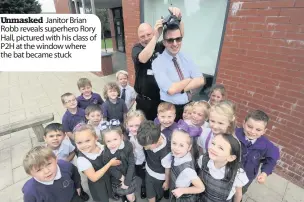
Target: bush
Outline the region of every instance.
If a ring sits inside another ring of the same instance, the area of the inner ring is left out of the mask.
[[[36,14],[41,13],[41,6],[37,0],[0,0],[0,14]]]

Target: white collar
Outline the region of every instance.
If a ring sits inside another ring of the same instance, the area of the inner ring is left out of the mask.
[[[114,154],[117,150],[122,149],[124,148],[125,144],[123,140],[122,140],[120,145],[118,149],[116,149],[110,150],[111,154]]]
[[[251,142],[253,145],[255,143],[257,139],[250,140],[246,135],[245,138],[246,140]]]
[[[40,181],[34,177],[34,178],[36,181],[45,185],[51,185],[55,182],[53,181],[60,179],[62,177],[60,169],[58,165],[57,166],[57,171],[55,176],[53,180],[49,181]]]
[[[175,157],[174,160],[174,166],[178,166],[186,162],[192,161],[192,157],[189,151],[185,156],[178,158],[180,157]]]
[[[216,179],[223,179],[225,175],[225,170],[226,166],[224,166],[220,168],[216,168],[214,164],[214,161],[210,159],[207,164],[208,169],[209,167],[209,172],[212,176],[213,177]]]
[[[94,160],[99,156],[100,156],[104,149],[104,146],[102,145],[98,142],[96,142],[96,144],[100,149],[101,150],[97,153],[91,153],[83,152],[83,154],[87,157],[92,160]]]
[[[161,137],[163,137],[163,141],[161,145],[158,147],[156,147],[155,149],[151,150],[155,153],[159,151],[164,148],[167,144],[167,140],[165,136],[164,137],[163,133],[161,133]]]

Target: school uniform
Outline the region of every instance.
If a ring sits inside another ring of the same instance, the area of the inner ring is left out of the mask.
[[[136,175],[142,179],[142,186],[145,186],[145,168],[144,170],[145,162],[145,156],[143,146],[142,146],[139,144],[137,139],[136,136],[133,135],[129,133],[129,141],[132,143],[133,147],[133,151],[135,159],[135,171]]]
[[[111,167],[109,171],[110,171],[111,180],[113,191],[117,194],[121,196],[123,196],[134,193],[136,189],[135,168],[135,161],[134,157],[132,144],[128,141],[122,141],[118,149],[114,150],[110,150],[109,148],[105,147],[104,154],[104,163],[109,162],[112,158],[116,157],[117,159],[121,161],[121,164],[117,166]],[[121,182],[120,180],[123,175],[125,178],[123,183],[127,186],[128,186],[128,189],[122,189],[121,186]]]
[[[171,168],[171,162],[172,158],[171,153],[168,142],[166,138],[162,133],[161,136],[163,140],[162,144],[158,147],[152,150],[145,150],[146,162],[146,184],[147,198],[150,199],[155,197],[156,201],[161,200],[164,194],[164,190],[163,190],[162,186],[165,180],[165,169],[167,168]]]
[[[120,98],[122,98],[123,92],[124,90],[125,92],[125,102],[128,110],[131,110],[129,109],[133,106],[130,104],[134,103],[133,101],[135,100],[137,95],[133,87],[132,87],[128,84],[127,86],[123,88],[122,86],[118,86],[120,87],[121,93]]]
[[[246,137],[244,133],[243,128],[236,128],[235,132],[236,136],[241,143],[242,157],[242,164],[247,175],[249,179],[249,183],[246,186],[244,190],[246,192],[249,186],[259,173],[259,167],[262,162],[261,172],[265,172],[268,176],[271,174],[275,167],[280,155],[279,153],[279,149],[264,136],[264,135],[254,140],[250,140]]]
[[[53,149],[53,153],[56,155],[57,159],[59,159],[66,160],[70,154],[71,153],[76,150],[74,145],[73,146],[69,138],[67,136],[62,142],[59,148],[54,150]]]
[[[77,99],[78,107],[84,109],[84,111],[87,107],[88,106],[92,104],[102,105],[104,101],[103,100],[100,95],[101,94],[95,93],[92,92],[91,97],[92,98],[87,99],[82,95],[84,94],[82,94],[75,99]]]
[[[169,95],[168,92],[173,83],[179,82],[182,80],[190,78],[204,78],[198,67],[190,60],[188,56],[187,56],[181,52],[177,53],[175,57],[169,54],[168,50],[164,50],[162,54],[157,57],[152,63],[152,69],[155,76],[155,79],[160,89],[160,98],[162,101],[169,102],[175,105],[176,111],[176,116],[175,120],[176,122],[180,119],[182,119],[183,110],[185,105],[191,101],[191,97],[188,96],[187,92],[181,93],[177,93],[173,95]],[[175,60],[179,67],[178,71],[175,62]]]
[[[89,189],[94,201],[110,202],[109,201],[109,196],[112,196],[112,190],[109,176],[108,171],[100,178],[100,179],[95,182],[92,182],[88,177],[88,183]],[[105,164],[103,160],[104,146],[97,142],[96,144],[100,149],[99,153],[95,154],[96,153],[85,153],[79,152],[79,155],[77,159],[77,166],[79,171],[82,172],[90,168],[94,168],[95,171],[99,170],[104,167]]]
[[[191,181],[198,178],[197,174],[195,170],[193,158],[192,159],[191,153],[188,152],[185,156],[180,158],[174,157],[173,158],[171,167],[170,180],[170,191],[171,191],[177,188],[186,188],[191,186]],[[170,202],[196,202],[197,200],[198,195],[194,194],[183,194],[181,197],[177,198],[171,193],[170,198]]]
[[[172,122],[174,123],[168,127],[165,128],[161,131],[165,136],[169,142],[171,141],[171,137],[173,132],[177,127],[177,123],[176,122]],[[158,118],[155,118],[154,122],[156,126],[157,125],[161,125]]]
[[[103,114],[104,118],[109,121],[109,120],[116,119],[120,121],[120,123],[123,123],[124,121],[124,113],[125,115],[128,111],[127,107],[125,103],[121,98],[117,98],[116,103],[111,102],[108,98],[105,102],[104,102],[102,106]]]
[[[227,201],[232,202],[232,198],[236,191],[236,187],[242,187],[248,183],[248,179],[245,172],[242,168],[239,168],[238,171],[234,172],[232,176],[231,180],[225,178],[226,167],[218,168],[215,167],[213,160],[210,159],[208,154],[200,157],[198,161],[201,169],[200,177],[203,182],[205,186],[205,191],[201,195],[199,201],[202,202],[220,202]]]
[[[63,131],[66,132],[73,132],[74,127],[79,123],[83,122],[84,123],[86,122],[85,113],[84,109],[81,108],[77,108],[77,110],[75,114],[73,114],[68,110],[66,110],[65,114],[64,114],[62,119]]]
[[[197,138],[197,143],[199,147],[203,149],[203,153],[206,153],[212,142],[212,141],[214,138],[215,137],[210,128],[204,128],[202,134],[202,135]]]
[[[34,178],[32,178],[25,183],[22,189],[23,194],[24,194],[23,198],[24,202],[55,202],[53,201],[60,202],[84,202],[78,195],[76,189],[80,188],[81,181],[80,180],[80,176],[78,172],[76,167],[72,164],[68,162],[62,160],[58,160],[57,164],[57,172],[54,180],[47,182],[42,182]]]

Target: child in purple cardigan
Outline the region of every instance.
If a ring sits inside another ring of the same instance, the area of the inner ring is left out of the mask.
[[[264,184],[267,178],[273,171],[280,156],[278,148],[264,136],[269,119],[269,118],[265,112],[258,110],[256,110],[251,112],[247,115],[243,124],[243,128],[238,128],[234,131],[237,137],[241,144],[242,154],[242,163],[249,180],[249,183],[243,187],[243,194],[246,192],[249,186],[256,177],[259,184]],[[262,164],[261,168],[261,172],[258,176],[260,164]]]
[[[83,202],[79,195],[80,195],[81,189],[80,190],[81,179],[77,169],[74,165],[69,162],[62,160],[57,160],[55,155],[51,149],[43,146],[39,146],[31,149],[27,154],[23,161],[23,165],[26,173],[32,176],[32,178],[26,182],[22,189],[24,196],[23,198],[24,202],[55,202]]]

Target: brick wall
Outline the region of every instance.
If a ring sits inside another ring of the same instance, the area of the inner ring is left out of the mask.
[[[129,75],[131,85],[135,84],[134,83],[135,76],[134,66],[131,55],[132,48],[134,44],[138,41],[137,30],[138,27],[140,23],[140,0],[124,0],[122,1],[123,13],[124,24],[125,40],[125,46],[127,62],[127,68]]]
[[[248,111],[254,109],[262,109],[270,115],[271,120],[268,129],[267,136],[281,148],[281,158],[275,172],[297,184],[304,187],[304,0],[245,0],[239,1],[235,0],[231,0],[230,8],[217,78],[217,83],[222,83],[227,87],[228,93],[228,98],[236,102],[238,108],[237,112],[238,118],[240,124]]]

